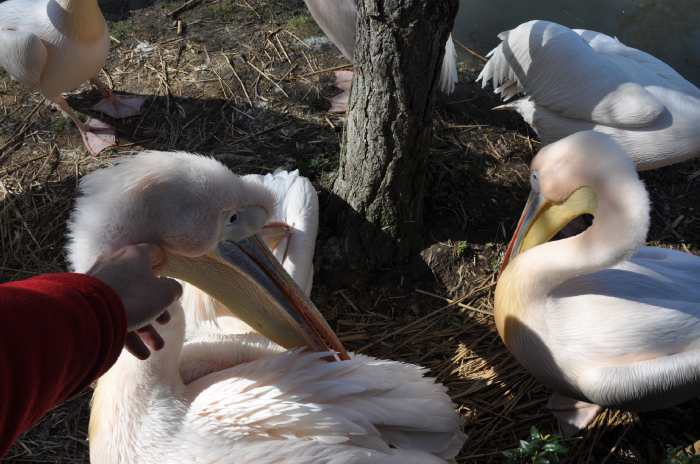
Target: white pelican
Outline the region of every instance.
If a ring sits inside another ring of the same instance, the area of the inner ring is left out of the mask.
[[[84,82],[89,80],[101,89],[106,98],[94,107],[114,117],[127,117],[138,113],[145,99],[138,97],[117,97],[95,78],[104,64],[109,50],[109,36],[106,23],[96,0],[8,0],[0,4],[0,67],[4,68],[11,77],[39,92],[72,119],[78,128],[88,150],[95,155],[115,143],[115,131],[104,122],[90,118],[84,124],[63,98],[62,93],[75,89]]]
[[[610,135],[633,159],[639,170],[653,169],[682,161],[700,155],[700,90],[663,62],[644,52],[624,45],[618,40],[601,33],[585,30],[573,30],[551,22],[537,20],[525,23],[498,36],[503,41],[489,54],[490,58],[478,78],[485,88],[490,80],[496,92],[506,101],[523,92],[524,97],[497,108],[516,110],[537,133],[544,143],[551,143],[578,131],[593,130]]]
[[[643,247],[649,225],[650,206],[647,193],[626,153],[607,136],[591,131],[575,134],[543,148],[533,161],[531,168],[531,194],[505,255],[496,291],[495,317],[498,330],[507,347],[532,374],[556,392],[549,404],[566,430],[581,428],[594,418],[601,406],[638,410],[661,409],[700,395],[700,257],[667,249]],[[593,214],[593,224],[579,235],[552,242],[547,242],[572,219],[584,214]]]
[[[349,61],[353,61],[355,42],[355,34],[357,14],[357,0],[304,0],[312,16],[323,31]],[[451,35],[447,40],[440,79],[440,87],[443,92],[449,95],[454,91],[455,86],[459,79],[457,67],[457,55]],[[346,112],[352,78],[352,73],[347,71],[337,71],[336,76],[336,86],[344,92],[331,99],[331,112]]]
[[[132,464],[171,463],[334,463],[385,463],[410,464],[445,463],[456,455],[466,438],[459,430],[461,421],[443,387],[425,376],[425,371],[416,366],[357,355],[347,361],[327,362],[328,349],[344,354],[343,347],[312,304],[282,270],[273,256],[253,236],[269,219],[275,196],[256,179],[238,177],[215,160],[184,153],[147,152],[85,177],[70,226],[71,240],[68,251],[73,270],[86,270],[99,253],[131,242],[155,242],[164,247],[168,256],[161,272],[193,283],[239,315],[257,331],[286,347],[309,345],[326,353],[311,353],[296,349],[287,351],[257,335],[208,334],[183,345],[185,328],[183,308],[178,302],[168,308],[173,321],[158,329],[165,341],[165,349],[153,353],[147,361],[138,361],[125,350],[112,368],[98,383],[93,400],[89,434],[91,462]]]
[[[245,175],[244,179],[257,181],[266,187],[274,196],[274,206],[269,221],[264,227],[261,235],[277,259],[308,297],[310,294],[313,282],[313,262],[319,219],[319,206],[317,193],[309,180],[299,175],[298,170],[290,172],[280,170],[273,174],[261,175]]]

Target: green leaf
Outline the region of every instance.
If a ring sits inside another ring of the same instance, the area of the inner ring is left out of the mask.
[[[506,459],[506,462],[509,463],[517,464],[521,462],[521,456],[522,456],[519,449],[515,449],[513,450],[509,450],[505,451],[502,453]]]

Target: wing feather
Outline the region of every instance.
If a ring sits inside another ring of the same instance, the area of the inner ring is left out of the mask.
[[[662,103],[637,82],[639,70],[627,65],[627,60],[620,60],[608,54],[599,53],[577,33],[563,26],[545,21],[531,21],[499,35],[502,41],[490,54],[490,58],[479,77],[485,87],[490,80],[496,91],[506,99],[511,98],[518,93],[526,93],[538,105],[562,116],[622,128],[642,127],[651,124],[667,110]],[[590,39],[598,43],[610,43],[599,37]]]
[[[638,49],[625,45],[617,39],[599,32],[581,29],[574,29],[575,33],[585,40],[596,53],[608,56],[617,61],[624,60],[630,69],[634,69],[633,73],[637,81],[643,85],[653,85],[663,81],[664,87],[672,88],[681,92],[700,97],[700,89],[687,80],[669,65],[650,54]]]
[[[355,44],[355,37],[357,10],[357,0],[305,0],[306,5],[314,19],[322,30],[348,60],[352,62]]]
[[[668,249],[643,248],[630,259],[608,269],[574,278],[561,285],[551,295],[551,306],[547,311],[547,319],[556,348],[552,350],[564,359],[576,359],[576,366],[595,365],[616,359],[619,363],[670,355],[684,351],[700,349],[700,258]]]
[[[47,51],[42,41],[32,33],[5,27],[7,28],[0,28],[0,67],[3,67],[9,75],[18,81],[34,88],[39,86],[44,67],[47,59]]]
[[[457,65],[457,54],[452,36],[450,35],[446,43],[440,78],[440,90],[447,95],[451,95],[454,91],[456,85],[459,80]]]
[[[426,371],[416,366],[390,361],[382,361],[356,354],[351,361],[330,363],[321,359],[328,354],[291,351],[261,359],[212,374],[190,384],[187,390],[193,399],[187,421],[192,426],[232,440],[243,437],[254,438],[284,437],[357,447],[386,452],[395,446],[427,453],[446,459],[454,458],[466,438],[460,431],[461,420],[443,387],[424,375]]]

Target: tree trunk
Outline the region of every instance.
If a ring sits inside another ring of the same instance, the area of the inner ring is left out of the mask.
[[[339,173],[334,185],[334,192],[344,204],[339,216],[345,251],[354,266],[378,268],[406,260],[421,245],[422,211],[427,157],[432,137],[432,112],[437,93],[445,43],[452,28],[458,7],[458,0],[358,0],[357,41],[354,54],[355,71],[345,132],[346,142],[341,150]]]

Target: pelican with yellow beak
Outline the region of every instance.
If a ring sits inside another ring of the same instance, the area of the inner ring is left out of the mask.
[[[129,117],[139,113],[144,101],[143,97],[118,97],[96,79],[97,74],[104,65],[109,49],[109,35],[107,25],[96,0],[8,0],[0,3],[0,68],[4,68],[11,77],[34,90],[38,90],[45,98],[53,103],[75,123],[81,134],[86,147],[94,156],[116,143],[114,129],[102,121],[92,118],[83,123],[68,104],[62,94],[72,90],[89,80],[101,90],[105,98],[94,108],[115,118]]]
[[[495,315],[498,332],[510,351],[537,379],[555,391],[549,405],[566,431],[571,432],[587,425],[604,406],[641,411],[665,408],[700,395],[700,257],[672,250],[643,246],[649,226],[650,205],[647,192],[629,156],[606,135],[590,131],[575,134],[543,148],[533,161],[531,168],[531,193],[504,258],[496,291]],[[593,215],[593,225],[578,235],[556,241],[549,241],[573,219],[585,214]]]
[[[417,366],[349,354],[306,295],[286,273],[257,235],[269,220],[276,203],[271,191],[255,179],[240,177],[215,160],[186,153],[146,152],[84,177],[70,224],[69,258],[74,271],[86,271],[99,254],[133,242],[159,243],[166,251],[166,259],[158,268],[161,274],[185,280],[210,295],[259,334],[221,334],[185,340],[185,313],[198,310],[177,302],[170,306],[171,322],[158,328],[166,346],[141,362],[124,350],[115,365],[98,381],[93,400],[89,432],[91,462],[103,464],[254,463],[379,463],[416,464],[445,463],[456,455],[464,443],[460,419],[443,386],[424,376],[425,370]]]

